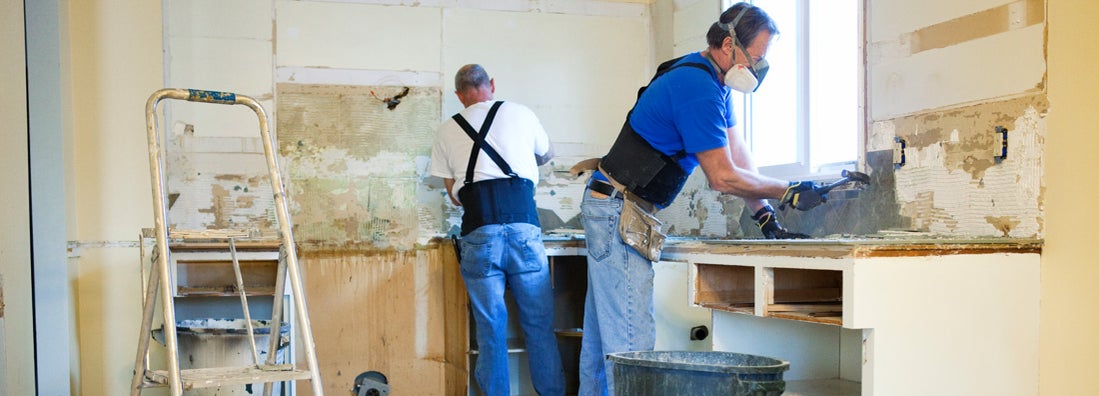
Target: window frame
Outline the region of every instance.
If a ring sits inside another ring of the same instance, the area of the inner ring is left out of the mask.
[[[796,3],[797,20],[796,55],[799,60],[795,74],[798,78],[796,107],[795,162],[764,166],[757,166],[760,173],[768,176],[790,180],[805,179],[821,179],[838,177],[842,169],[854,169],[864,162],[865,152],[865,139],[868,122],[868,115],[866,111],[866,26],[865,22],[866,8],[866,0],[855,0],[857,9],[858,67],[856,78],[858,85],[856,89],[857,107],[855,158],[847,161],[817,165],[815,170],[811,165],[811,146],[812,132],[810,128],[811,104],[811,97],[809,92],[810,32],[809,26],[810,22],[809,7],[812,0],[791,0]],[[753,104],[752,95],[733,92],[740,97],[735,99],[734,108],[737,113],[739,131],[754,156],[757,143],[753,137]],[[721,0],[721,12],[741,0]],[[742,0],[755,5],[756,0]]]

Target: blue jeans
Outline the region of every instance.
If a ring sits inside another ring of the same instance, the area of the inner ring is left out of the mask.
[[[504,298],[505,289],[509,288],[517,304],[519,323],[524,334],[533,386],[540,395],[564,395],[564,375],[557,341],[553,328],[553,300],[548,263],[539,226],[522,223],[484,225],[461,238],[461,271],[470,299],[470,307],[475,320],[476,338],[479,352],[474,373],[481,390],[488,396],[510,395],[508,368],[507,335],[508,313]]]
[[[655,344],[655,324],[653,302],[653,281],[654,275],[652,263],[622,241],[617,230],[618,223],[623,205],[621,198],[596,198],[591,196],[590,189],[585,189],[581,209],[587,249],[588,285],[584,311],[584,324],[580,358],[580,395],[586,396],[614,394],[613,364],[604,357],[610,353],[653,350]]]

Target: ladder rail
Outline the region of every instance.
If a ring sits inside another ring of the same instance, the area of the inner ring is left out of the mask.
[[[249,308],[239,261],[236,254],[235,238],[230,237],[228,240],[237,289],[241,302],[242,309],[244,316],[248,339],[252,354],[253,363],[256,367],[260,366],[255,339],[255,335]],[[273,338],[278,333],[271,333]],[[276,290],[276,299],[278,292]],[[278,350],[269,350],[273,352]]]
[[[281,333],[283,293],[285,289],[286,267],[286,250],[280,247],[277,267],[275,289],[275,294],[280,297],[273,299],[271,329],[269,338],[268,351],[277,351],[281,340]],[[268,353],[266,361],[266,365],[275,365],[277,362],[277,353]],[[263,396],[272,396],[273,392],[273,384],[264,383]],[[287,357],[288,362],[294,356],[289,352],[293,350],[292,345],[288,350]],[[279,334],[278,338],[273,334]]]
[[[149,161],[151,174],[154,216],[154,230],[158,255],[154,272],[158,272],[163,314],[165,343],[168,348],[168,383],[173,396],[182,395],[182,380],[180,376],[176,322],[172,299],[170,264],[168,241],[167,195],[161,144],[156,108],[160,100],[169,99],[229,105],[245,105],[257,114],[268,174],[273,192],[280,236],[286,259],[285,268],[289,275],[293,302],[297,312],[295,316],[301,336],[301,342],[306,354],[306,363],[311,376],[311,383],[314,395],[323,395],[323,391],[307,307],[305,300],[296,247],[293,237],[286,192],[283,184],[273,139],[270,133],[266,111],[256,100],[250,97],[233,93],[190,89],[166,88],[155,91],[148,99],[146,105],[146,119]],[[271,337],[275,346],[281,334],[279,330],[280,323],[273,323]],[[134,383],[139,382],[138,375],[143,377],[145,373],[135,373]],[[271,349],[268,360],[277,353],[277,349]],[[146,301],[146,312],[150,309],[152,301]],[[155,291],[149,290],[147,294],[155,298]],[[150,288],[156,283],[150,282]]]
[[[135,359],[136,364],[131,385],[131,396],[138,396],[140,393],[140,389],[144,381],[146,372],[149,367],[149,359],[148,352],[151,339],[152,324],[155,308],[155,302],[157,294],[157,288],[152,286],[160,281],[160,271],[150,271],[149,278],[149,283],[150,287],[147,287],[143,299],[143,318],[141,328],[139,334],[139,340],[136,358]]]
[[[160,278],[158,283],[150,282],[150,289],[159,286],[162,297],[162,309],[165,343],[168,350],[168,385],[173,396],[182,395],[182,385],[177,348],[176,323],[170,284],[168,238],[165,178],[161,150],[161,139],[157,127],[159,121],[155,112],[159,101],[167,97],[178,98],[178,90],[162,89],[150,96],[146,104],[148,151],[151,175],[154,216],[154,229],[156,240],[156,249],[160,252],[156,261],[156,268],[152,269]],[[155,299],[155,292],[151,290],[147,293]],[[144,376],[144,372],[135,374]],[[151,322],[151,318],[143,322]],[[139,381],[135,377],[134,382]]]

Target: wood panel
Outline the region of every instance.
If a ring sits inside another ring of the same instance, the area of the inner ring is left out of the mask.
[[[445,241],[434,241],[427,246],[408,251],[380,250],[367,246],[302,246],[301,255],[302,269],[324,390],[329,394],[345,394],[352,388],[356,376],[366,371],[379,371],[387,377],[391,394],[430,395],[458,395],[466,393],[468,335],[466,295],[451,245]],[[298,390],[307,396],[311,392],[300,382]]]
[[[693,303],[705,306],[716,303],[721,305],[747,303],[749,307],[754,300],[755,294],[755,273],[752,267],[742,266],[698,264],[698,272],[696,290]]]

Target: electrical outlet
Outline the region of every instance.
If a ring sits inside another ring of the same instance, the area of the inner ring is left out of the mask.
[[[1008,154],[1008,130],[1002,126],[995,126],[995,134],[996,134],[992,148],[994,158],[997,163],[1001,162],[1007,158]]]
[[[893,150],[893,163],[895,167],[899,167],[903,166],[906,162],[906,156],[905,152],[906,146],[906,142],[903,138],[895,137],[895,144]]]

